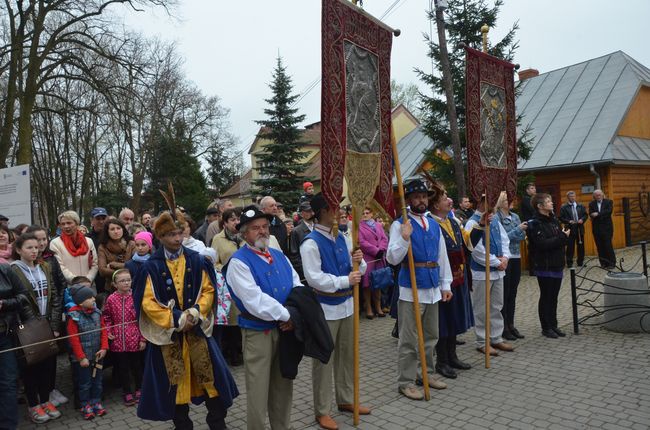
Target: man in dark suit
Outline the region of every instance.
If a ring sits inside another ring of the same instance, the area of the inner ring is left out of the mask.
[[[568,242],[566,250],[566,261],[567,267],[572,267],[574,251],[577,244],[577,266],[582,266],[584,259],[584,224],[588,218],[586,210],[584,206],[576,201],[576,195],[574,191],[567,192],[567,203],[561,206],[559,219],[570,231],[568,238]]]
[[[536,187],[534,183],[529,183],[525,185],[525,193],[521,201],[521,221],[525,222],[533,218],[536,212],[536,210],[532,207],[531,203],[531,199],[536,193]]]
[[[270,232],[277,240],[281,247],[284,254],[288,255],[289,250],[287,248],[287,230],[283,221],[277,216],[278,208],[278,204],[272,196],[264,196],[260,202],[260,208],[262,212],[273,217],[270,221]]]
[[[301,280],[304,280],[304,274],[302,266],[302,262],[300,252],[300,246],[304,238],[311,233],[314,227],[314,211],[312,210],[310,202],[301,202],[299,208],[302,221],[295,227],[291,233],[289,244],[289,259],[294,269],[298,274]]]
[[[592,222],[592,230],[598,253],[601,267],[610,269],[615,267],[616,259],[612,244],[613,230],[612,216],[613,208],[613,204],[612,200],[606,199],[602,190],[597,189],[593,193],[593,199],[589,204],[589,212]]]

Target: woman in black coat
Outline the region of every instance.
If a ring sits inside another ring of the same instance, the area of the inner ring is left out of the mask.
[[[553,213],[553,204],[550,194],[538,193],[531,199],[531,203],[536,212],[528,227],[529,249],[531,253],[532,272],[537,278],[540,290],[540,297],[538,307],[538,311],[543,335],[549,338],[565,337],[565,334],[558,328],[557,315],[557,303],[560,290],[565,262],[564,258],[565,248],[568,241],[569,230],[563,230],[558,220]]]
[[[21,316],[22,322],[35,317],[27,298],[28,293],[14,272],[8,264],[1,263],[0,268],[0,352],[15,347],[10,331],[17,325],[17,315]],[[18,423],[17,385],[18,373],[18,366],[14,352],[0,353],[0,427],[9,429],[16,428]]]

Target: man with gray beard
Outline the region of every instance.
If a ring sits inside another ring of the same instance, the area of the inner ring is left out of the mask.
[[[298,275],[283,252],[269,248],[271,215],[263,213],[254,205],[244,208],[237,227],[246,243],[231,258],[225,270],[226,278],[232,297],[241,313],[237,320],[242,330],[243,349],[247,398],[247,428],[253,430],[264,428],[268,410],[271,429],[289,429],[293,390],[293,381],[282,377],[280,368],[279,351],[280,331],[288,331],[294,328],[288,310],[283,306],[293,287],[302,286]]]

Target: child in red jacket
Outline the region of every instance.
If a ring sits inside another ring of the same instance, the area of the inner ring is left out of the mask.
[[[132,406],[139,400],[142,377],[141,359],[140,355],[147,343],[139,330],[131,290],[131,277],[128,269],[121,269],[114,272],[112,282],[115,290],[106,300],[103,310],[103,317],[104,323],[107,328],[112,360],[117,369],[122,387],[125,406]]]
[[[102,362],[108,348],[108,338],[101,316],[101,311],[95,306],[95,293],[90,287],[77,284],[70,287],[71,297],[75,304],[68,312],[67,331],[72,352],[72,363],[78,375],[78,391],[84,419],[88,420],[98,416],[104,416],[107,412],[101,403],[102,391]]]

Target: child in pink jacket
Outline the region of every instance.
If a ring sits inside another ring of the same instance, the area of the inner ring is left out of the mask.
[[[123,391],[124,405],[131,406],[138,402],[140,395],[140,389],[142,380],[141,353],[147,344],[139,330],[131,290],[131,277],[128,269],[120,269],[114,273],[112,280],[113,286],[116,290],[106,299],[103,310],[103,318],[107,329],[110,346],[111,357],[120,379]]]

